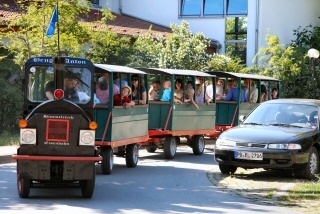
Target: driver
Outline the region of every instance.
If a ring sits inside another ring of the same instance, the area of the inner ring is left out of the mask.
[[[73,102],[79,102],[79,97],[77,91],[77,87],[76,87],[78,82],[77,78],[73,76],[67,75],[64,80],[64,90],[65,98]]]

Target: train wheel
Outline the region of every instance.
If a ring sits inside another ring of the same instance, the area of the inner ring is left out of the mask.
[[[28,198],[30,191],[31,184],[31,180],[29,179],[21,178],[19,171],[19,162],[17,165],[17,183],[18,193],[21,198]]]
[[[131,168],[136,167],[138,162],[139,156],[139,152],[138,145],[136,144],[130,144],[126,146],[126,163],[127,167]]]
[[[166,137],[164,145],[164,155],[166,159],[174,159],[174,157],[176,153],[177,145],[176,141],[176,137],[170,136],[168,137]]]
[[[157,149],[157,145],[153,142],[152,142],[148,144],[146,148],[146,150],[150,153],[154,153]]]
[[[205,147],[205,140],[203,136],[201,135],[196,135],[198,136],[194,136],[192,143],[192,147],[194,155],[202,155],[204,151]]]
[[[91,198],[93,194],[95,186],[95,167],[94,165],[94,169],[93,173],[92,178],[91,180],[84,180],[80,181],[80,186],[83,199],[84,198]]]
[[[108,146],[108,147],[102,149],[101,155],[103,158],[101,164],[101,169],[103,174],[107,175],[111,174],[113,167],[113,153],[112,148]]]

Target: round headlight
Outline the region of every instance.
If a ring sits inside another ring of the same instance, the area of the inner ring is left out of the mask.
[[[29,131],[25,131],[22,135],[22,140],[24,143],[28,143],[28,144],[33,142],[35,139],[35,134],[31,131],[27,130]]]
[[[90,132],[84,132],[81,136],[81,142],[84,144],[89,145],[87,144],[91,144],[93,143],[95,139],[94,140],[94,135]]]

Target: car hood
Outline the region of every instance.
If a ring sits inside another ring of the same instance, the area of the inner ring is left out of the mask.
[[[272,126],[252,125],[241,125],[231,129],[222,133],[219,138],[233,140],[233,141],[242,142],[268,143],[280,143],[278,142],[284,143],[291,142],[298,139],[307,137],[314,134],[319,131],[316,129],[304,128],[288,127]]]

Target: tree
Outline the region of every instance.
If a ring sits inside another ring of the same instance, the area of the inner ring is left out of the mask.
[[[136,56],[134,62],[139,66],[143,66],[165,68],[179,69],[202,70],[206,69],[207,63],[210,59],[210,55],[206,53],[206,50],[209,45],[209,40],[201,33],[193,34],[190,30],[188,22],[183,21],[180,27],[175,24],[171,24],[171,28],[173,32],[172,35],[168,35],[166,39],[162,36],[158,36],[155,38],[153,38],[150,32],[148,36],[139,36],[135,42]]]
[[[212,58],[208,63],[208,70],[213,71],[222,71],[240,73],[245,73],[246,71],[244,70],[245,66],[239,58],[232,58],[224,55],[214,54]]]
[[[11,20],[7,28],[3,29],[0,34],[1,37],[10,38],[10,42],[1,44],[14,56],[14,62],[16,63],[22,68],[27,59],[36,56],[53,56],[58,54],[57,47],[57,33],[51,38],[47,38],[46,33],[56,2],[55,0],[42,1],[44,2],[23,0],[17,1],[15,1],[21,12],[19,16]],[[86,1],[76,0],[72,1],[64,0],[60,0],[59,5],[59,19],[60,41],[60,45],[61,55],[72,56],[76,57],[83,55],[84,45],[88,41],[89,33],[89,29],[86,25],[81,25],[79,19],[80,15],[84,15],[88,13],[90,8]]]

